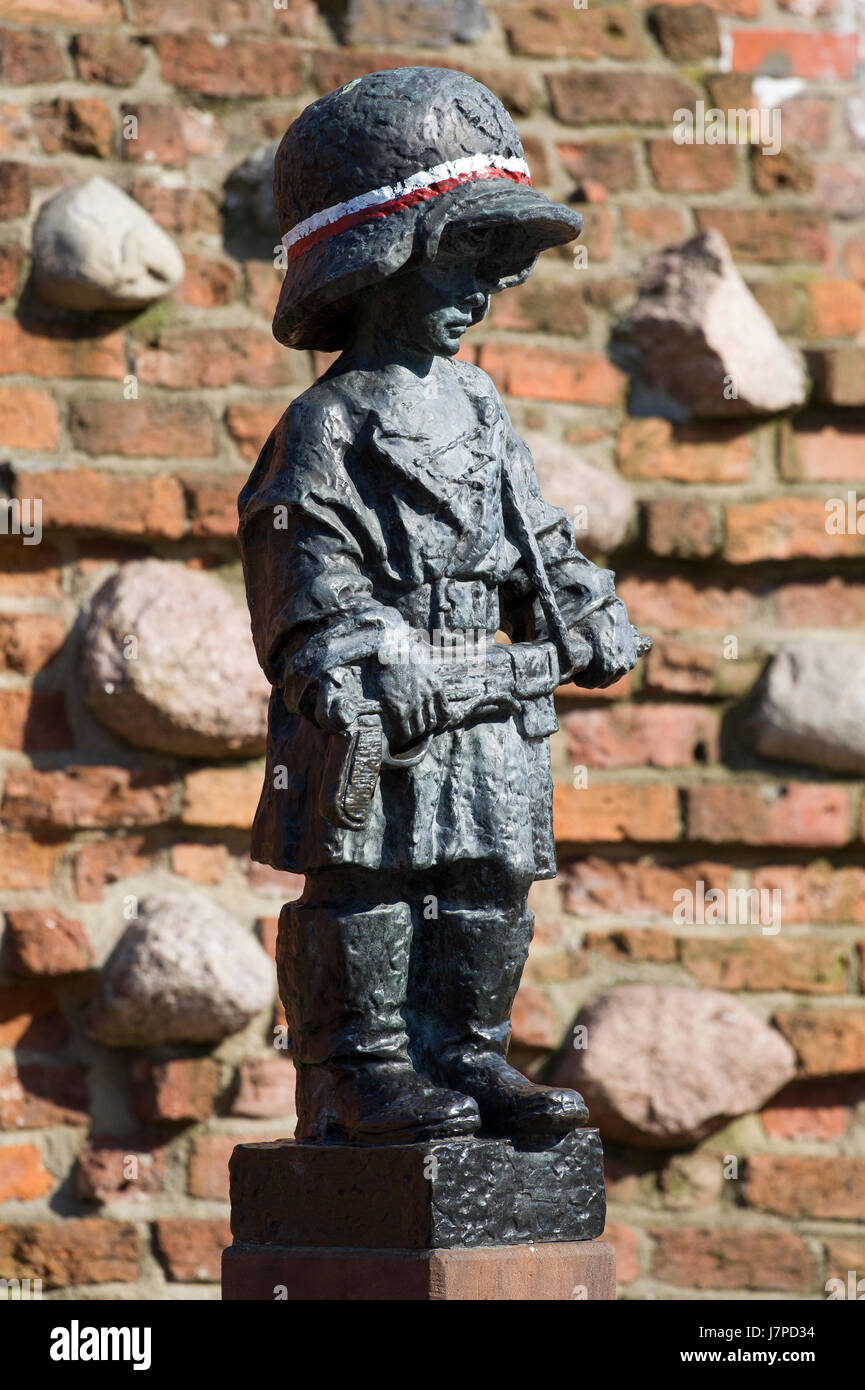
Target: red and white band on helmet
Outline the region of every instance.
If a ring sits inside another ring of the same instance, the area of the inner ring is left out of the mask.
[[[419,171],[394,185],[381,187],[325,209],[302,221],[281,238],[287,252],[287,260],[291,261],[311,247],[355,224],[371,217],[381,217],[450,191],[458,185],[474,180],[505,178],[517,183],[531,186],[530,171],[525,161],[518,158],[479,154],[439,164],[428,170]]]

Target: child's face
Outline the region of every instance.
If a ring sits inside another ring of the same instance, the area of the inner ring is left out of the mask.
[[[439,252],[431,263],[414,268],[387,281],[365,297],[361,327],[384,330],[390,343],[398,349],[400,344],[415,354],[450,357],[457,354],[466,329],[484,318],[489,308],[490,295],[496,283],[485,270],[488,263],[488,241],[475,234],[462,234],[459,239],[443,237]]]

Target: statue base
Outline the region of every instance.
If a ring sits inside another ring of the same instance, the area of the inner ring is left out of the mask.
[[[307,1248],[282,1249],[234,1244],[223,1253],[222,1296],[225,1301],[376,1301],[613,1300],[615,1296],[615,1253],[612,1246],[601,1240],[437,1250],[370,1250]]]
[[[230,1162],[233,1246],[223,1254],[223,1297],[227,1299],[604,1299],[614,1297],[614,1251],[598,1239],[606,1222],[601,1143],[596,1129],[582,1129],[550,1142],[525,1145],[499,1138],[463,1139],[376,1147],[303,1144],[289,1140],[237,1145]]]

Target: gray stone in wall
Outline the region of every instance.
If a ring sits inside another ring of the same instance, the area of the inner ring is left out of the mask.
[[[631,528],[635,513],[635,500],[628,485],[617,475],[605,472],[581,460],[572,446],[539,433],[520,430],[521,436],[530,447],[544,500],[566,512],[575,523],[578,546],[601,551],[612,550],[622,543]]]
[[[755,706],[746,726],[746,732],[757,751],[766,758],[802,763],[836,773],[865,773],[865,641],[856,638],[827,641],[794,641],[783,646],[771,660],[755,692]]]
[[[681,1148],[696,1143],[734,1117],[760,1109],[796,1073],[795,1053],[781,1034],[730,995],[719,991],[638,984],[618,987],[594,1000],[580,1014],[578,1022],[586,1028],[585,1046],[568,1053],[559,1066],[554,1083],[578,1088],[588,1103],[591,1118],[606,1139],[653,1148]]]
[[[239,228],[244,222],[250,224],[255,232],[272,240],[276,246],[280,242],[273,193],[274,159],[280,140],[273,140],[256,148],[243,162],[231,171],[225,186],[225,209],[227,217]]]
[[[216,579],[178,564],[150,559],[127,564],[106,582],[93,598],[83,631],[82,668],[88,702],[99,721],[130,744],[168,753],[193,757],[248,756],[264,750],[269,686],[256,661],[247,614]]]
[[[151,895],[140,902],[138,919],[128,927],[102,971],[98,996],[91,1008],[87,1030],[91,1037],[111,1047],[142,1046],[173,1042],[214,1043],[243,1028],[260,1011],[272,1004],[275,987],[274,967],[256,940],[204,893],[167,891]]]
[[[173,241],[141,206],[105,178],[97,177],[59,192],[42,206],[34,226],[32,250],[34,291],[44,301],[78,311],[138,309],[169,294],[184,279],[184,259]]]
[[[721,234],[712,230],[681,245],[662,250],[647,259],[641,276],[638,302],[625,321],[617,326],[614,337],[616,355],[635,380],[635,396],[650,405],[652,413],[676,419],[703,418],[734,418],[779,412],[803,403],[809,386],[801,357],[782,342],[770,320],[754,298],[733,263],[727,244]]]
[[[481,37],[490,26],[481,0],[323,0],[321,7],[332,23],[341,42],[349,44],[398,45],[410,44],[416,47],[441,48],[455,42],[470,43]]]

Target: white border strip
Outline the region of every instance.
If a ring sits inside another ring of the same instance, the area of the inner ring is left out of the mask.
[[[419,171],[393,186],[384,186],[330,207],[304,220],[283,236],[282,241],[287,250],[310,234],[328,226],[345,216],[402,198],[409,193],[430,187],[445,180],[483,172],[493,168],[512,173],[531,175],[527,163],[522,159],[480,154],[446,162],[424,171]]]

